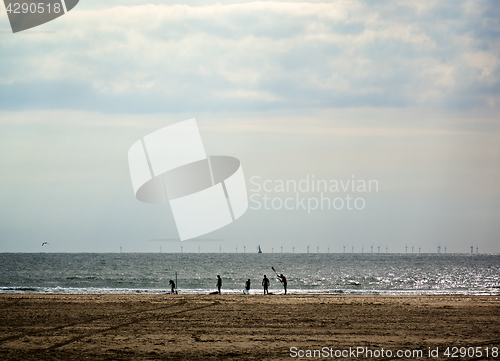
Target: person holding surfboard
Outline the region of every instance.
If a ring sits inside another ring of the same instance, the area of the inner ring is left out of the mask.
[[[262,282],[262,283],[264,290],[264,295],[269,293],[268,289],[270,282],[266,275],[265,274]]]
[[[171,289],[171,294],[174,294],[175,292],[175,282],[172,280],[169,281],[169,282]]]
[[[220,276],[221,275],[217,275],[217,284],[218,294],[221,294],[222,280]]]

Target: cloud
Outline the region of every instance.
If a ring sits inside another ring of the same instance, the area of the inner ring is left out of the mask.
[[[68,15],[46,25],[44,29],[54,29],[56,33],[24,35],[2,35],[0,59],[4,65],[0,71],[0,108],[5,109],[71,109],[142,113],[151,112],[216,111],[349,107],[405,107],[425,106],[447,108],[497,107],[500,101],[499,27],[493,14],[497,11],[492,1],[432,2],[392,1],[383,3],[340,1],[332,3],[273,2],[249,2],[237,4],[191,5],[140,5],[118,6],[94,10],[82,4]]]

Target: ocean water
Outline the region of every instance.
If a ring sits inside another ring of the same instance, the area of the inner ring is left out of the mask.
[[[292,254],[173,254],[113,253],[108,254],[2,253],[0,257],[0,293],[147,293],[160,294],[169,291],[168,280],[177,278],[179,293],[194,294],[206,294],[216,289],[216,277],[219,273],[223,280],[223,293],[237,294],[242,292],[246,280],[250,278],[252,283],[251,293],[262,293],[261,281],[265,273],[271,281],[270,291],[283,290],[271,267],[287,276],[289,293],[302,294],[467,294],[500,295],[500,255],[474,254]]]

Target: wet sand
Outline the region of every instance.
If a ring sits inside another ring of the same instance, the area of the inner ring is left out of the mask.
[[[500,356],[491,357],[491,347],[500,347],[500,296],[410,296],[280,295],[272,296],[250,295],[14,295],[2,294],[0,298],[0,360],[257,360],[298,359],[302,352],[330,349],[329,357],[357,346],[372,350],[422,350],[423,356],[409,359],[438,359],[428,356],[429,349],[439,348],[439,360],[448,359],[443,354],[447,347],[474,347],[474,351],[483,350],[483,357],[467,357],[458,359],[484,359],[487,346],[490,354],[489,359],[500,360]],[[361,355],[358,359],[377,359]],[[399,359],[394,355],[389,357],[379,359]],[[302,359],[321,359],[310,357]]]

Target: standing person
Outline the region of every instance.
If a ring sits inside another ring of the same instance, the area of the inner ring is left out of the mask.
[[[268,289],[270,282],[266,275],[265,274],[262,282],[262,283],[264,290],[264,295],[267,294],[269,294]]]
[[[172,280],[169,281],[169,282],[171,289],[171,294],[174,294],[175,292],[175,282]]]
[[[287,292],[287,280],[285,276],[282,273],[278,276],[277,276],[280,282],[283,283],[284,289],[284,293],[286,296]]]
[[[218,294],[221,294],[222,280],[220,276],[221,275],[217,275],[217,282]]]

